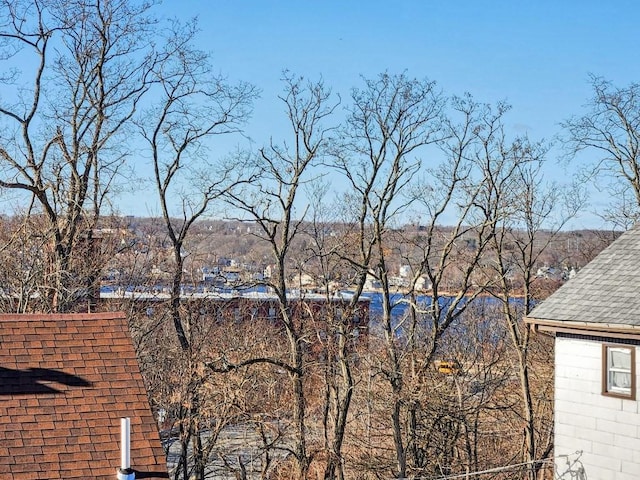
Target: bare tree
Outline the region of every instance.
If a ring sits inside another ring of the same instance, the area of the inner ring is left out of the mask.
[[[168,40],[165,60],[158,63],[151,74],[156,86],[153,91],[158,99],[156,106],[148,111],[138,123],[139,129],[147,143],[151,154],[155,185],[167,234],[172,245],[174,265],[172,278],[171,299],[173,321],[182,349],[188,350],[188,337],[180,318],[179,308],[184,266],[184,243],[191,227],[198,219],[207,214],[211,203],[239,183],[252,180],[252,176],[242,179],[230,162],[214,161],[209,156],[208,141],[215,136],[238,132],[249,115],[249,108],[256,95],[255,89],[248,84],[229,85],[222,77],[213,74],[207,54],[191,47],[196,25],[190,24],[182,28],[176,24]]]
[[[283,100],[292,131],[291,143],[277,144],[273,142],[259,151],[254,164],[259,171],[261,180],[250,185],[246,184],[232,190],[228,196],[230,206],[240,211],[257,226],[259,238],[269,245],[275,268],[274,275],[265,283],[278,296],[279,318],[288,341],[288,353],[286,359],[277,358],[277,354],[272,357],[246,360],[243,364],[268,363],[287,371],[291,381],[292,395],[292,418],[294,437],[292,452],[296,465],[296,478],[305,479],[311,462],[307,446],[306,411],[307,399],[304,388],[306,366],[304,360],[305,340],[301,320],[294,314],[289,297],[287,280],[291,274],[291,248],[295,239],[300,235],[301,227],[307,209],[299,197],[301,187],[319,175],[313,168],[320,160],[327,146],[329,128],[325,124],[337,105],[332,100],[330,91],[320,82],[310,83],[285,71],[283,80],[285,85]]]
[[[391,416],[396,462],[395,475],[401,478],[407,474],[406,453],[401,418],[403,383],[402,361],[397,348],[393,310],[394,306],[388,268],[389,234],[395,222],[411,203],[403,194],[419,169],[421,163],[415,158],[423,148],[439,139],[440,116],[443,102],[433,82],[410,79],[404,75],[381,74],[377,79],[366,80],[363,90],[354,89],[341,148],[335,155],[335,165],[348,181],[349,192],[346,196],[348,225],[353,225],[353,232],[346,234],[353,238],[356,250],[353,256],[342,254],[344,259],[352,264],[356,273],[354,302],[362,293],[368,275],[373,275],[381,285],[383,309],[381,323],[386,345],[386,364],[382,370],[392,391]]]
[[[422,369],[417,383],[413,377],[411,387],[418,402],[409,409],[412,429],[409,447],[412,471],[426,476],[438,474],[467,474],[504,464],[506,459],[511,458],[512,426],[507,417],[512,403],[509,392],[511,371],[503,366],[507,360],[505,341],[506,332],[499,322],[499,309],[490,297],[479,297],[473,301],[439,340],[437,356],[441,358],[430,367]]]
[[[322,424],[324,440],[324,457],[323,474],[325,479],[344,479],[346,463],[343,452],[350,410],[356,382],[354,371],[357,356],[355,352],[367,334],[357,296],[343,298],[336,285],[341,276],[341,272],[348,269],[341,256],[349,247],[335,226],[339,218],[339,206],[328,200],[329,183],[319,182],[310,186],[308,194],[311,203],[310,220],[305,231],[308,242],[301,253],[304,271],[311,275],[324,299],[325,308],[313,313],[310,319],[315,328],[315,337],[311,340],[322,348],[315,348],[322,353],[315,360],[322,368],[323,387]]]
[[[487,141],[486,154],[479,159],[487,177],[479,201],[484,207],[487,223],[491,225],[491,241],[494,270],[490,283],[494,286],[490,290],[501,304],[504,323],[509,336],[520,387],[520,406],[518,410],[523,422],[523,461],[528,463],[527,474],[530,479],[535,480],[542,464],[537,461],[548,458],[552,449],[550,408],[541,408],[545,402],[550,405],[551,399],[538,393],[546,391],[543,384],[534,385],[531,379],[531,353],[535,346],[529,330],[523,325],[522,318],[527,315],[539,298],[535,297],[536,270],[541,257],[554,241],[568,220],[575,216],[583,202],[579,189],[545,182],[542,169],[548,149],[547,145],[541,142],[535,143],[524,137],[508,142],[499,125],[495,135]],[[544,363],[541,361],[539,374],[545,375]],[[553,381],[546,370],[546,383]]]
[[[464,318],[466,311],[483,291],[484,284],[479,273],[488,247],[491,231],[485,219],[479,214],[478,201],[483,185],[487,180],[483,170],[476,165],[474,157],[485,149],[484,135],[491,136],[505,109],[501,105],[494,111],[489,106],[480,104],[468,96],[451,98],[449,111],[442,124],[443,140],[437,143],[442,154],[440,161],[434,161],[426,171],[425,179],[416,185],[411,193],[415,199],[417,230],[404,232],[403,241],[408,247],[403,259],[412,271],[406,298],[410,307],[401,328],[406,340],[403,350],[407,388],[405,394],[407,422],[406,445],[410,468],[416,473],[431,473],[420,438],[425,412],[431,411],[429,387],[423,380],[437,357],[442,361],[453,361],[440,344],[452,325]],[[473,469],[475,456],[467,455],[467,470]],[[445,474],[450,470],[450,465],[440,464],[438,473]],[[450,226],[444,227],[446,217]],[[425,302],[425,290],[429,296]]]
[[[45,276],[47,267],[43,253],[47,250],[49,240],[43,233],[43,217],[35,215],[29,216],[16,214],[12,218],[2,219],[0,257],[4,266],[0,283],[2,287],[2,294],[0,298],[1,311],[8,312],[24,313],[32,310],[37,301],[38,284]]]
[[[158,102],[137,122],[140,131],[150,150],[154,176],[162,217],[173,255],[169,311],[181,349],[186,357],[187,368],[192,374],[186,377],[187,383],[183,424],[185,428],[184,439],[193,439],[196,478],[204,479],[206,458],[202,444],[200,428],[201,387],[207,383],[207,376],[197,373],[204,361],[193,350],[194,345],[191,336],[195,327],[190,322],[192,316],[181,314],[185,253],[184,246],[191,228],[196,221],[208,213],[212,203],[238,184],[253,178],[242,179],[233,165],[209,159],[209,140],[218,135],[238,132],[243,123],[248,118],[250,105],[256,95],[255,88],[245,83],[230,85],[221,77],[213,74],[208,55],[192,47],[196,26],[192,23],[183,27],[175,23],[170,33],[162,59],[151,71],[150,76],[156,85],[152,92]],[[181,451],[186,459],[186,446]]]
[[[585,173],[596,185],[600,190],[606,190],[611,194],[613,201],[611,208],[602,215],[616,226],[627,228],[637,221],[640,209],[640,84],[632,83],[625,87],[618,87],[601,77],[591,75],[590,80],[594,95],[587,104],[588,110],[584,115],[573,117],[562,124],[566,132],[566,145],[572,157],[579,154],[592,155],[593,161],[586,160]]]
[[[148,75],[155,57],[150,41],[153,23],[148,16],[148,5],[119,0],[90,3],[79,0],[54,2],[6,0],[2,2],[0,26],[3,59],[10,65],[17,59],[30,73],[8,68],[2,80],[8,95],[0,105],[0,117],[4,123],[0,141],[0,186],[20,193],[29,205],[27,213],[41,213],[47,220],[47,236],[51,238],[49,275],[41,281],[42,294],[52,310],[66,310],[71,306],[85,285],[77,285],[75,273],[70,270],[70,260],[82,233],[94,227],[126,157],[126,152],[118,147],[116,139],[124,131],[149,83]]]

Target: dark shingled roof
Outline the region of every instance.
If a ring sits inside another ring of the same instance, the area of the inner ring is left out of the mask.
[[[640,326],[640,226],[636,226],[622,235],[588,264],[572,279],[566,283],[534,309],[528,316],[528,322],[535,323],[540,321],[569,322],[582,322],[597,325],[611,325],[631,327]]]
[[[0,315],[0,479],[115,479],[120,462],[120,417],[131,417],[131,466],[136,472],[136,478],[168,478],[166,464],[156,425],[150,409],[146,392],[128,330],[127,321],[122,313],[61,315]]]

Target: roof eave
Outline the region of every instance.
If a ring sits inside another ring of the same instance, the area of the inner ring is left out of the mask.
[[[587,335],[620,339],[631,339],[640,340],[640,326],[633,325],[601,323],[552,320],[527,317],[523,320],[535,330],[545,333],[563,333]]]

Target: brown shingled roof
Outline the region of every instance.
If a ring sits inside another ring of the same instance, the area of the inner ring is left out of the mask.
[[[102,313],[96,314],[46,315],[0,315],[0,479],[115,479],[120,462],[120,417],[131,417],[131,466],[136,472],[136,478],[168,478],[165,460],[157,428],[151,412],[124,313]]]

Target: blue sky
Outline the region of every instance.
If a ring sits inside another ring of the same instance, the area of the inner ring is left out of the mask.
[[[166,0],[155,13],[182,19],[198,17],[201,31],[198,37],[201,48],[211,52],[216,67],[231,79],[249,81],[263,91],[246,131],[259,144],[285,134],[282,107],[276,97],[281,90],[279,79],[284,68],[314,79],[322,75],[326,84],[345,97],[353,86],[360,86],[360,76],[372,77],[384,71],[433,80],[448,94],[471,93],[478,101],[491,102],[505,100],[513,106],[507,122],[514,133],[528,133],[533,139],[552,138],[559,130],[558,123],[572,115],[581,113],[590,93],[588,73],[600,75],[621,86],[640,80],[637,20],[640,16],[640,3],[629,1],[427,1],[251,1]],[[550,175],[560,178],[567,175],[551,158]],[[596,221],[586,213],[575,226],[590,226]],[[593,207],[598,208],[599,198],[593,198]]]

